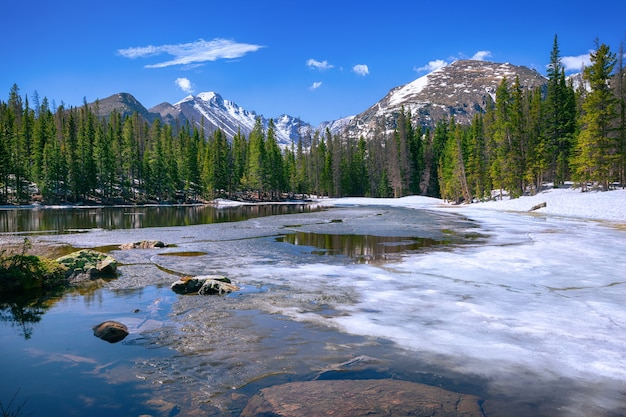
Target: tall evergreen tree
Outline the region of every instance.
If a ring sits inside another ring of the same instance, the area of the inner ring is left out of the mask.
[[[609,47],[596,41],[596,50],[591,53],[591,65],[585,68],[583,72],[583,78],[589,85],[590,91],[584,99],[582,106],[581,124],[575,150],[576,154],[573,160],[573,166],[576,180],[580,182],[584,191],[588,182],[594,182],[601,186],[604,190],[608,190],[611,182],[616,176],[617,151],[618,147],[615,124],[618,115],[616,106],[617,102],[609,84],[616,61],[615,53],[611,52]]]
[[[276,138],[276,128],[273,119],[270,119],[267,130],[264,145],[264,158],[262,172],[264,188],[270,192],[270,198],[274,199],[280,191],[285,188],[285,182],[283,161],[283,157]]]
[[[575,102],[572,89],[567,85],[561,60],[557,35],[555,35],[547,72],[548,80],[545,106],[543,106],[544,112],[544,133],[542,137],[546,142],[541,145],[546,154],[546,159],[549,165],[549,178],[557,185],[561,184],[569,177],[569,161],[575,133]]]
[[[253,129],[249,136],[247,155],[247,164],[242,185],[249,190],[257,190],[259,198],[261,197],[264,190],[264,174],[265,152],[265,134],[260,117],[257,117],[254,128]]]

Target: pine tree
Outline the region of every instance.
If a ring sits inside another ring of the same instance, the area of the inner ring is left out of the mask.
[[[550,168],[549,178],[557,185],[561,185],[569,175],[569,161],[575,133],[575,119],[576,115],[573,89],[567,86],[559,49],[557,36],[555,34],[554,41],[547,72],[548,81],[544,112],[544,136],[545,142],[541,145],[546,153],[546,160]]]
[[[474,117],[468,133],[467,180],[470,193],[477,198],[486,198],[491,189],[491,185],[489,181],[488,168],[488,161],[485,136],[484,132],[483,115],[478,112]]]
[[[525,179],[531,186],[531,191],[533,194],[541,190],[548,166],[546,147],[546,143],[541,121],[542,107],[542,94],[541,89],[537,88],[529,93],[527,97],[528,105],[528,110],[527,133],[528,137],[527,152],[527,158],[525,172]]]
[[[615,93],[617,101],[618,122],[617,126],[618,136],[618,171],[619,181],[622,187],[626,189],[626,68],[624,65],[624,42],[621,41],[618,55],[617,64],[618,67],[612,83]]]
[[[258,197],[261,198],[264,190],[264,177],[265,149],[265,134],[260,117],[257,117],[254,128],[253,129],[249,136],[247,156],[247,163],[243,181],[242,184],[245,188],[252,191],[255,190],[258,192]]]
[[[582,189],[586,191],[586,183],[593,182],[599,184],[603,190],[608,190],[612,179],[616,177],[616,168],[618,143],[614,126],[618,115],[616,107],[617,101],[609,85],[613,69],[616,63],[616,57],[605,44],[598,45],[596,40],[596,51],[591,53],[591,65],[583,70],[583,79],[589,83],[590,89],[582,104],[582,115],[580,121],[581,126],[575,149],[576,153],[572,164],[575,171],[575,177],[582,185]]]
[[[463,201],[467,202],[471,202],[472,198],[468,185],[465,166],[466,164],[464,146],[466,141],[463,127],[457,124],[452,120],[450,124],[450,131],[442,154],[438,171],[439,175],[439,181],[441,189],[440,193],[442,198],[459,203]]]
[[[241,132],[239,128],[232,140],[232,172],[231,189],[238,189],[241,185],[242,179],[245,173],[247,156],[248,143],[245,137]]]
[[[265,158],[263,162],[262,172],[263,176],[264,188],[270,191],[270,198],[273,199],[277,197],[281,190],[285,189],[285,182],[283,162],[283,157],[276,138],[276,128],[273,119],[270,119],[267,130],[264,145],[264,154]]]

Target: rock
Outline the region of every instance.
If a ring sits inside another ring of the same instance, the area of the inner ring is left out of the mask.
[[[131,243],[127,243],[120,245],[120,249],[124,250],[135,249],[144,249],[163,248],[166,246],[162,241],[154,240],[145,240]]]
[[[547,203],[546,202],[542,202],[532,207],[529,211],[534,211],[543,208],[547,207]]]
[[[227,294],[239,290],[239,287],[231,283],[218,280],[206,280],[198,292],[198,294],[203,295],[210,295],[214,294],[221,295]]]
[[[71,283],[91,280],[97,278],[112,278],[116,276],[117,268],[117,262],[113,257],[97,251],[88,249],[84,249],[56,259],[56,261],[68,268],[66,275]]]
[[[440,388],[406,381],[387,379],[379,380],[318,380],[306,382],[294,382],[262,389],[260,393],[251,398],[241,414],[241,417],[263,416],[286,417],[310,417],[331,415],[335,417],[382,416],[482,417],[481,400],[475,396],[448,391]]]
[[[231,283],[231,282],[227,277],[216,275],[205,275],[207,276],[185,277],[171,284],[171,289],[175,292],[181,294],[199,294],[203,295],[218,294],[220,295],[239,290],[239,287]]]
[[[114,321],[106,321],[92,328],[95,336],[110,343],[115,343],[120,341],[124,339],[129,333],[127,328],[124,324]]]

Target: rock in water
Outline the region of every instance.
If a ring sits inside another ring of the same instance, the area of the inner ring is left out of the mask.
[[[239,289],[236,285],[232,284],[230,280],[226,277],[217,275],[204,275],[206,276],[184,277],[179,280],[172,283],[171,288],[174,292],[181,294],[199,294],[203,295],[216,294],[226,294],[235,291]]]
[[[251,399],[242,412],[241,417],[263,416],[286,417],[313,417],[320,416],[348,417],[371,416],[483,417],[479,397],[452,392],[436,387],[405,381],[386,379],[379,380],[318,380],[306,382],[294,382],[263,389]]]
[[[124,250],[135,249],[144,249],[163,248],[166,246],[162,241],[154,240],[144,240],[136,242],[127,243],[120,245],[120,249]]]
[[[57,262],[67,267],[68,269],[67,275],[70,282],[74,282],[87,281],[96,278],[112,278],[116,276],[117,268],[117,263],[113,257],[97,251],[88,249],[84,249],[56,259]]]
[[[124,324],[114,321],[106,321],[92,328],[95,336],[110,343],[116,343],[124,339],[129,333],[127,328]]]

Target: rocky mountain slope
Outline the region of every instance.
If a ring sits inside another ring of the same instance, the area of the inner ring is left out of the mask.
[[[386,130],[394,130],[396,117],[402,107],[411,112],[414,124],[430,128],[440,119],[453,116],[458,123],[469,123],[477,112],[484,112],[489,99],[494,100],[497,87],[505,76],[511,85],[517,76],[523,88],[529,88],[546,85],[547,79],[536,71],[525,67],[484,61],[468,60],[459,60],[419,78],[405,85],[394,88],[381,100],[357,116],[345,127],[346,131],[355,136],[371,134],[377,127],[384,126]]]
[[[477,112],[484,112],[489,100],[494,100],[497,87],[505,77],[512,84],[517,76],[523,88],[545,87],[547,80],[535,70],[506,63],[496,63],[484,61],[460,60],[432,72],[405,85],[394,88],[382,99],[358,115],[323,123],[315,127],[297,118],[284,114],[273,119],[278,143],[288,147],[300,137],[310,136],[316,130],[323,134],[328,129],[333,133],[347,134],[357,137],[361,135],[367,137],[378,130],[392,131],[395,127],[395,120],[402,107],[411,111],[414,124],[432,128],[438,120],[453,116],[458,123],[469,123]],[[119,93],[98,102],[98,114],[105,117],[115,108],[125,116],[136,112],[149,122],[159,118],[165,123],[180,125],[188,122],[197,127],[204,126],[207,136],[219,127],[230,139],[239,131],[247,137],[254,127],[256,118],[260,117],[266,130],[270,119],[243,108],[212,91],[188,96],[174,104],[162,103],[148,110],[130,94]]]

